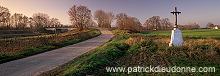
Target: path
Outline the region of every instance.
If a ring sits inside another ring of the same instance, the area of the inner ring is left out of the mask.
[[[99,36],[85,41],[79,43],[68,46],[50,51],[36,55],[21,59],[5,63],[1,64],[0,65],[0,76],[35,76],[40,74],[43,72],[51,70],[74,59],[75,58],[93,49],[102,45],[108,41],[113,37],[113,34],[109,31],[105,29],[101,29],[99,30],[103,33]]]

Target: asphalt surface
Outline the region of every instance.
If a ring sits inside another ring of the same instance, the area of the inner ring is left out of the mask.
[[[100,30],[102,34],[99,36],[82,42],[68,46],[50,51],[32,56],[25,58],[1,64],[0,65],[0,76],[36,76],[46,71],[52,70],[53,69],[68,62],[81,55],[85,53],[102,45],[108,41],[114,36],[111,32],[105,29],[100,29]]]

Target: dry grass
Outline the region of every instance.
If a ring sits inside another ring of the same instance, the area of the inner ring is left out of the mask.
[[[144,39],[142,36],[141,38],[137,37],[130,37],[124,42],[127,44],[131,46],[132,46],[136,45],[135,49],[137,46],[141,47],[138,49],[141,50],[140,52],[152,53],[152,55],[169,56],[175,57],[178,58],[182,56],[183,56],[189,60],[194,60],[210,62],[215,63],[220,63],[220,55],[219,57],[220,51],[220,40],[215,39],[211,38],[203,39],[188,39],[184,41],[184,45],[183,46],[173,47],[168,47],[168,43],[169,45],[170,38],[159,38],[153,39],[153,43],[147,46],[142,43],[150,42],[148,41],[151,39]],[[141,45],[138,45],[136,44],[141,43]]]
[[[88,57],[89,55],[84,55],[84,58],[80,58],[67,66],[72,68],[62,73],[68,73],[68,75],[80,74],[91,75],[101,75],[99,76],[106,75],[121,76],[121,75],[125,76],[129,74],[125,73],[119,72],[110,72],[112,73],[106,72],[105,66],[110,67],[110,66],[117,67],[129,67],[144,66],[142,67],[149,66],[159,66],[157,65],[164,66],[178,66],[197,67],[208,66],[215,67],[219,70],[220,58],[219,53],[220,53],[218,48],[220,43],[216,43],[220,41],[219,40],[213,39],[188,39],[184,41],[185,45],[184,46],[174,47],[168,47],[169,42],[170,38],[168,37],[162,37],[158,36],[154,37],[135,36],[119,36],[114,39],[106,45],[102,47],[99,47],[102,49],[94,49],[97,50],[95,51],[100,50],[100,53],[90,52],[88,53],[94,57]],[[179,75],[183,76],[190,75],[214,75],[219,74],[219,71],[216,71],[216,73],[187,73],[153,73],[133,73],[128,75],[132,76],[136,76],[143,75],[143,76],[154,75],[158,76],[169,75],[179,76]],[[85,59],[90,58],[96,60],[98,61],[93,61],[87,60]],[[88,63],[96,63],[87,66]],[[103,52],[107,52],[109,54],[103,54]],[[99,64],[98,67],[93,67],[98,64]],[[125,46],[121,46],[124,45],[129,45],[129,47]],[[104,56],[102,57],[96,57],[98,56]],[[83,63],[81,64],[77,63],[79,62]],[[96,70],[92,69],[90,68],[95,68]],[[119,49],[122,48],[124,49]],[[78,67],[73,67],[76,66]]]
[[[33,49],[33,48],[46,46],[52,43],[58,43],[66,41],[71,39],[85,37],[86,33],[91,32],[88,30],[83,30],[85,31],[77,32],[73,32],[58,34],[49,35],[39,36],[32,37],[26,38],[18,38],[10,39],[0,40],[0,54],[13,54],[18,53],[23,50],[26,49]]]

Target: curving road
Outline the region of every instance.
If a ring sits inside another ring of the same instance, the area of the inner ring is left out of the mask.
[[[46,71],[52,70],[53,69],[74,59],[75,58],[89,51],[102,45],[108,41],[114,36],[111,32],[105,29],[98,29],[100,30],[102,34],[99,36],[82,42],[68,46],[61,48],[57,49],[47,52],[36,55],[21,59],[5,63],[1,64],[0,65],[0,76],[35,76],[40,74]]]

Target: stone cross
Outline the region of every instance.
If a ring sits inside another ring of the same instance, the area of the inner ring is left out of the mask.
[[[172,13],[174,15],[175,23],[175,24],[174,28],[178,28],[177,21],[177,15],[181,13],[182,12],[177,11],[177,7],[176,6],[173,12],[169,12]]]
[[[171,40],[169,44],[169,46],[182,46],[183,44],[182,34],[181,30],[178,29],[177,20],[177,15],[181,13],[182,12],[177,11],[177,10],[176,6],[173,12],[170,12],[174,15],[175,21],[175,25],[173,30],[172,31],[171,36]]]

